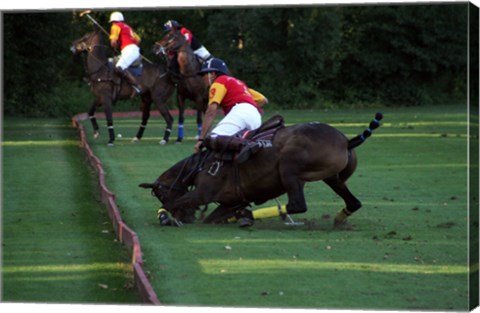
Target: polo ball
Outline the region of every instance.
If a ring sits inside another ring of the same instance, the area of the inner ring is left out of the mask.
[[[118,138],[122,138],[122,134],[118,134],[117,136]]]

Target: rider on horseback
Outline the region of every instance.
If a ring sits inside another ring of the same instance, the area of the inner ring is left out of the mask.
[[[202,63],[211,58],[212,57],[210,53],[198,40],[192,33],[190,30],[184,27],[178,22],[174,20],[168,20],[164,25],[164,32],[173,33],[176,31],[180,31],[180,33],[184,36],[186,40],[190,45],[194,53],[199,59]]]
[[[245,83],[233,77],[229,76],[229,72],[225,62],[217,58],[212,58],[203,64],[199,74],[201,75],[204,82],[209,88],[209,98],[208,107],[206,111],[203,127],[198,141],[194,148],[196,154],[200,151],[202,144],[211,149],[217,151],[223,151],[227,149],[239,152],[235,160],[238,164],[246,161],[250,156],[258,151],[262,147],[260,143],[250,141],[241,137],[232,136],[245,129],[250,130],[258,129],[261,125],[261,115],[262,111],[260,107],[268,103],[268,99],[260,93],[247,87]],[[225,116],[211,132],[209,136],[206,136],[213,123],[218,107],[223,109]]]
[[[213,57],[210,53],[199,41],[192,33],[190,30],[182,26],[181,24],[174,20],[169,20],[164,24],[163,28],[164,32],[168,34],[172,34],[178,31],[183,35],[201,64]],[[176,53],[172,52],[168,53],[171,61],[170,64],[170,68],[173,73],[179,74],[179,66]]]
[[[120,12],[116,11],[116,12],[111,13],[109,22],[111,23],[110,37],[110,44],[116,51],[119,47],[121,51],[121,56],[115,67],[115,71],[130,84],[137,93],[141,93],[142,91],[135,78],[127,69],[131,64],[141,57],[140,50],[138,45],[141,40],[139,36],[133,31],[131,27],[124,22],[124,15]]]

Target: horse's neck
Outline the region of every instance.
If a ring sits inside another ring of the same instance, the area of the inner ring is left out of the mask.
[[[181,74],[187,76],[197,75],[199,69],[199,65],[195,55],[190,47],[186,46],[189,43],[185,43],[182,47],[178,52],[178,61],[180,69]]]
[[[87,64],[87,69],[90,74],[96,73],[100,71],[102,67],[106,66],[107,60],[106,54],[104,50],[104,46],[100,44],[95,44],[92,48],[92,50],[88,53]]]

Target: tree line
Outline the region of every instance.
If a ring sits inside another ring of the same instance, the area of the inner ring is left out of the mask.
[[[142,38],[141,46],[143,55],[155,62],[164,62],[163,58],[153,55],[151,49],[154,43],[162,37],[162,25],[169,19],[177,20],[192,31],[214,56],[222,58],[235,76],[266,95],[275,108],[326,108],[340,106],[405,106],[456,103],[465,101],[468,67],[468,3],[439,3],[435,4],[325,5],[221,8],[159,9],[122,9],[126,20]],[[8,116],[61,116],[75,110],[85,111],[89,105],[89,87],[83,82],[84,70],[82,58],[74,58],[69,50],[71,42],[96,28],[89,19],[79,16],[81,10],[55,11],[4,12],[4,114]],[[108,18],[112,10],[98,10],[90,13],[105,29],[109,29]]]

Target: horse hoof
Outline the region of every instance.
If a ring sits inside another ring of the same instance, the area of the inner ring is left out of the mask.
[[[135,137],[132,139],[132,143],[136,143],[140,141],[141,140],[137,137]]]
[[[351,225],[346,221],[339,221],[335,220],[334,223],[334,229],[337,230],[344,230],[348,231],[353,229]]]
[[[167,141],[164,139],[163,139],[158,143],[161,145],[166,145],[168,141]]]
[[[249,227],[253,226],[254,222],[253,219],[247,217],[243,217],[238,220],[239,227],[245,228],[243,227]]]
[[[177,139],[176,142],[176,144],[182,144],[182,139]]]
[[[94,132],[93,136],[95,140],[99,138],[100,134],[99,132]]]
[[[159,219],[161,227],[162,226],[168,226],[172,225],[172,221],[169,216],[165,209],[162,208],[158,210],[157,215],[158,220]]]
[[[109,147],[113,147],[114,145],[114,143],[112,142],[108,142],[107,145]]]

